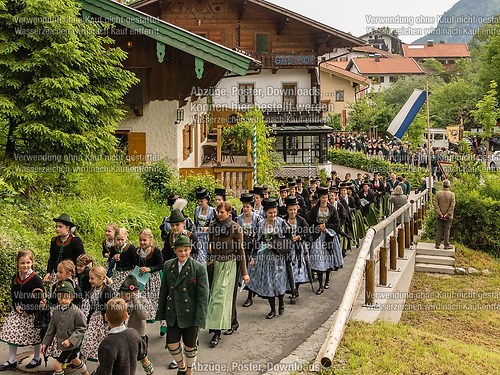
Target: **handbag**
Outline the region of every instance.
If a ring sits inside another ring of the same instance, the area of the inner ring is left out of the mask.
[[[151,275],[149,272],[141,273],[138,266],[135,266],[135,267],[131,273],[131,274],[135,276],[139,284],[139,289],[141,292],[144,291],[145,287],[149,281]]]
[[[271,242],[270,246],[270,250],[272,250],[275,254],[282,255],[289,253],[292,247],[292,241],[290,238],[286,237],[275,237]]]

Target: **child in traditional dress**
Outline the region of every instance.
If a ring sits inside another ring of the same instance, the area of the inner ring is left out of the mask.
[[[128,307],[127,303],[121,298],[112,298],[107,304],[105,318],[110,326],[110,330],[109,334],[101,343],[98,350],[98,355],[100,364],[95,373],[97,375],[132,375],[136,374],[136,361],[140,361],[144,370],[147,375],[152,375],[154,371],[153,363],[148,360],[147,353],[147,347],[144,341],[135,330],[125,327],[124,322],[128,319],[128,315],[127,311]]]
[[[126,228],[119,228],[115,234],[115,245],[112,249],[110,256],[116,263],[115,266],[115,270],[113,276],[113,281],[112,288],[116,294],[117,293],[120,285],[122,284],[128,274],[130,274],[137,263],[137,250],[135,246],[128,241],[128,234]]]
[[[64,375],[64,369],[68,363],[74,365],[77,372],[85,375],[89,374],[86,366],[78,357],[79,347],[82,341],[86,328],[85,318],[82,311],[76,306],[72,302],[75,296],[75,290],[72,283],[67,280],[60,283],[57,290],[57,298],[59,304],[54,311],[46,334],[42,342],[41,352],[45,354],[48,345],[50,345],[55,338],[58,349],[61,350],[61,354],[55,358],[54,367],[54,375]]]
[[[154,246],[154,240],[153,235],[150,229],[146,228],[139,233],[139,241],[140,247],[137,252],[137,265],[141,273],[149,273],[150,275],[149,279],[142,293],[145,298],[149,301],[148,314],[147,318],[148,323],[154,323],[158,302],[159,293],[161,282],[159,272],[163,267],[163,262],[161,250]]]
[[[81,290],[82,294],[82,298],[87,298],[87,296],[92,287],[89,278],[89,273],[93,266],[93,259],[90,255],[86,254],[82,254],[77,258],[76,269],[76,281]]]
[[[113,282],[106,275],[106,269],[101,266],[95,266],[89,273],[90,283],[92,288],[87,298],[83,301],[82,310],[86,316],[87,329],[81,347],[81,357],[86,360],[97,361],[98,349],[100,343],[108,335],[108,328],[104,318],[105,310],[107,302],[114,297],[114,291],[107,285]]]
[[[148,337],[146,334],[146,320],[149,314],[148,307],[149,309],[150,304],[148,300],[140,295],[139,288],[139,284],[136,277],[133,275],[128,275],[127,277],[120,287],[120,297],[124,299],[128,305],[128,313],[129,318],[124,324],[129,328],[134,328],[148,345]]]
[[[0,372],[17,368],[17,347],[24,346],[34,346],[34,355],[32,360],[25,367],[29,369],[37,367],[41,364],[40,351],[40,329],[35,329],[35,312],[39,309],[44,293],[43,279],[33,271],[34,256],[32,252],[28,250],[18,252],[16,261],[18,270],[12,279],[11,286],[12,305],[13,309],[5,320],[0,338],[0,340],[9,344],[9,357],[6,362],[0,365]]]
[[[115,245],[114,239],[118,228],[117,224],[113,223],[108,223],[105,228],[105,238],[102,244],[102,253],[103,257],[107,259],[108,267],[107,276],[111,278],[113,273],[113,269],[115,265],[115,262],[110,255]]]
[[[74,278],[76,274],[75,264],[70,260],[64,260],[58,264],[56,273],[57,281],[52,287],[49,302],[52,307],[56,306],[58,303],[57,293],[57,289],[63,281],[68,281],[72,284],[75,291],[75,296],[73,300],[73,304],[80,308],[82,301],[82,293],[80,287],[75,283]]]

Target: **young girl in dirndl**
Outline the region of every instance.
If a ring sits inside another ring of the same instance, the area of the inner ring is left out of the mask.
[[[26,251],[20,251],[17,256],[17,271],[11,282],[12,310],[6,318],[4,322],[0,336],[0,340],[9,344],[9,356],[6,362],[0,365],[0,371],[17,368],[17,362],[16,356],[17,352],[17,347],[26,346],[34,346],[34,355],[32,360],[28,363],[27,368],[35,368],[41,364],[40,351],[40,346],[41,340],[40,333],[40,329],[35,328],[35,312],[39,309],[44,293],[44,285],[42,279],[33,270],[34,257],[32,252],[28,250]]]
[[[111,252],[112,252],[115,245],[115,241],[114,240],[118,227],[116,223],[108,223],[105,228],[105,238],[102,244],[102,253],[103,257],[107,260],[107,275],[110,279],[113,275],[113,271],[115,263],[111,256]]]
[[[135,246],[128,241],[128,234],[126,228],[119,228],[115,234],[115,245],[112,249],[110,256],[115,262],[115,269],[113,273],[113,283],[111,286],[114,292],[117,293],[120,286],[128,275],[131,273],[137,262],[137,250]]]
[[[163,269],[163,262],[161,250],[154,246],[154,240],[153,235],[150,229],[146,228],[139,233],[139,240],[140,246],[137,252],[137,265],[141,273],[150,273],[150,277],[142,293],[141,293],[149,302],[147,322],[154,323],[158,302],[159,294],[161,283],[160,275],[159,271]]]
[[[107,302],[116,295],[108,284],[112,282],[106,275],[107,271],[103,266],[96,266],[90,270],[89,275],[90,283],[92,288],[87,297],[82,304],[82,311],[86,317],[87,327],[84,338],[81,345],[81,358],[91,361],[97,361],[98,348],[102,340],[107,336],[109,331],[108,326],[104,319],[104,315]]]

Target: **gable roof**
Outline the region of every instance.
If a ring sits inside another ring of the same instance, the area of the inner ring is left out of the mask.
[[[435,43],[431,46],[427,44],[403,44],[402,47],[403,53],[405,57],[418,58],[466,58],[470,57],[470,52],[468,48],[467,44],[449,43]]]
[[[258,6],[285,17],[285,18],[289,18],[314,28],[319,31],[334,35],[342,40],[342,45],[338,45],[344,47],[367,45],[365,41],[350,34],[334,28],[282,7],[264,0],[244,0],[244,2]],[[140,0],[130,5],[135,8],[140,8],[147,5],[153,4],[158,2],[158,0]]]
[[[423,74],[424,72],[414,60],[410,58],[380,58],[377,62],[375,58],[353,58],[349,63],[346,70],[351,70],[353,64],[362,75],[368,74]]]
[[[76,0],[81,4],[84,11],[100,16],[122,26],[151,38],[161,43],[174,47],[191,55],[240,75],[245,75],[250,70],[260,68],[260,62],[242,53],[235,51],[176,26],[156,18],[132,8],[114,1],[108,0]]]
[[[320,65],[321,69],[322,70],[348,80],[352,82],[353,81],[360,84],[366,86],[370,86],[371,80],[363,76],[350,71],[344,69],[338,66],[332,62],[327,62]]]
[[[352,50],[354,52],[362,52],[372,54],[379,54],[384,57],[389,58],[399,58],[403,56],[399,54],[394,54],[377,48],[372,46],[366,45],[367,46],[353,47]]]

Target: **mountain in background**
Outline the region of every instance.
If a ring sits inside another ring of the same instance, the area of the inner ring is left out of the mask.
[[[434,31],[427,35],[412,42],[412,44],[424,44],[429,40],[433,40],[437,43],[441,41],[448,43],[468,43],[474,35],[474,31],[484,23],[491,22],[491,18],[495,16],[500,17],[500,0],[459,0],[452,8],[445,12]]]

